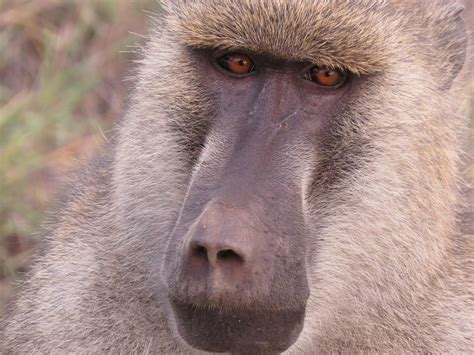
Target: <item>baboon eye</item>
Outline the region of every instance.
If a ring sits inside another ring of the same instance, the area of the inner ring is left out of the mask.
[[[227,54],[218,59],[217,62],[222,68],[234,74],[239,75],[244,75],[249,73],[253,71],[255,66],[253,61],[248,55],[241,53],[230,53],[232,54]]]
[[[345,81],[347,77],[347,73],[341,69],[334,69],[327,66],[314,66],[308,70],[305,74],[305,78],[314,82],[321,86],[330,87],[334,87],[342,85]]]

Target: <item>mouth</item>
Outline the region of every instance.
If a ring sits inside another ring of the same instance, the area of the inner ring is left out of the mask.
[[[181,337],[191,346],[198,349],[211,352],[226,352],[246,354],[280,353],[288,349],[297,339],[303,327],[304,316],[305,312],[304,307],[300,309],[283,309],[270,311],[268,310],[262,311],[239,309],[225,310],[212,306],[200,306],[175,300],[171,302]]]

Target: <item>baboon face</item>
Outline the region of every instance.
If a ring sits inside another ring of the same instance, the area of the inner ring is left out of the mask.
[[[308,293],[308,283],[306,275],[306,229],[304,205],[304,194],[309,187],[304,177],[321,148],[318,144],[334,118],[341,114],[358,81],[341,70],[302,62],[285,61],[254,53],[216,50],[193,52],[194,68],[199,76],[205,90],[215,103],[215,111],[205,150],[196,166],[180,215],[168,246],[169,253],[165,265],[165,272],[181,332],[191,344],[208,350],[219,351],[234,349],[261,349],[285,350],[297,337],[302,327]],[[212,332],[216,329],[228,329],[224,334]]]
[[[284,351],[297,340],[303,328],[322,329],[349,311],[372,312],[378,305],[377,292],[364,292],[374,285],[388,293],[382,298],[386,305],[410,292],[413,275],[393,294],[393,281],[426,263],[438,245],[435,219],[428,227],[419,225],[420,210],[427,211],[423,223],[434,218],[430,203],[408,187],[437,183],[415,168],[427,153],[418,141],[438,139],[422,129],[429,117],[440,117],[443,108],[430,106],[430,91],[447,89],[460,66],[462,41],[450,43],[450,53],[437,56],[438,66],[426,65],[433,57],[431,52],[414,47],[420,37],[435,42],[430,36],[441,33],[420,25],[415,33],[404,33],[398,17],[403,16],[412,24],[424,16],[416,6],[403,12],[388,2],[360,1],[237,1],[174,1],[168,4],[158,38],[152,38],[141,69],[131,117],[124,124],[117,174],[121,177],[120,195],[126,206],[123,218],[146,243],[144,256],[164,247],[164,255],[157,268],[154,256],[146,259],[154,281],[164,285],[178,332],[187,343],[195,348],[217,352]],[[437,206],[441,216],[451,206]],[[368,307],[350,307],[354,300]],[[126,157],[130,149],[136,152],[133,159]],[[177,212],[159,215],[157,209]],[[413,230],[423,228],[423,239]],[[417,245],[416,252],[406,246]],[[319,322],[307,324],[309,318]]]
[[[308,234],[305,218],[305,194],[310,187],[308,178],[315,160],[322,153],[320,143],[334,121],[343,112],[360,80],[343,69],[301,61],[284,60],[268,54],[241,50],[206,49],[189,51],[195,74],[214,106],[212,120],[203,150],[195,167],[179,217],[170,239],[164,272],[180,332],[191,345],[210,351],[249,351],[264,350],[283,351],[296,340],[302,328],[309,291],[306,273],[306,238]]]

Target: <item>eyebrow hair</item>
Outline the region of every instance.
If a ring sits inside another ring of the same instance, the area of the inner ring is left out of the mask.
[[[389,58],[393,57],[387,34],[396,23],[388,22],[383,34],[379,32],[381,17],[386,17],[386,11],[382,12],[385,2],[360,0],[367,5],[367,11],[363,11],[363,6],[353,6],[350,1],[339,1],[341,9],[336,14],[332,11],[334,4],[329,5],[326,1],[316,2],[300,0],[242,0],[238,1],[220,0],[198,1],[187,2],[185,10],[177,6],[169,15],[168,20],[173,32],[185,45],[195,48],[235,50],[243,50],[284,60],[321,64],[340,67],[357,74],[366,74],[380,72],[389,65]]]

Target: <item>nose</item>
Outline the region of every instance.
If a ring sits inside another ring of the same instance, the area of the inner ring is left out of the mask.
[[[213,267],[217,267],[218,263],[220,264],[224,263],[229,264],[242,264],[244,261],[243,257],[231,247],[227,245],[221,244],[211,240],[207,240],[210,238],[204,238],[204,240],[195,240],[191,242],[191,257],[201,260],[208,263]]]
[[[254,255],[258,238],[254,231],[252,219],[247,212],[243,210],[224,203],[214,203],[206,207],[204,211],[198,219],[191,227],[188,231],[187,240],[188,240],[186,257],[188,262],[191,267],[188,269],[190,273],[201,273],[222,272],[227,271],[232,273],[241,272],[244,267],[254,263]]]

